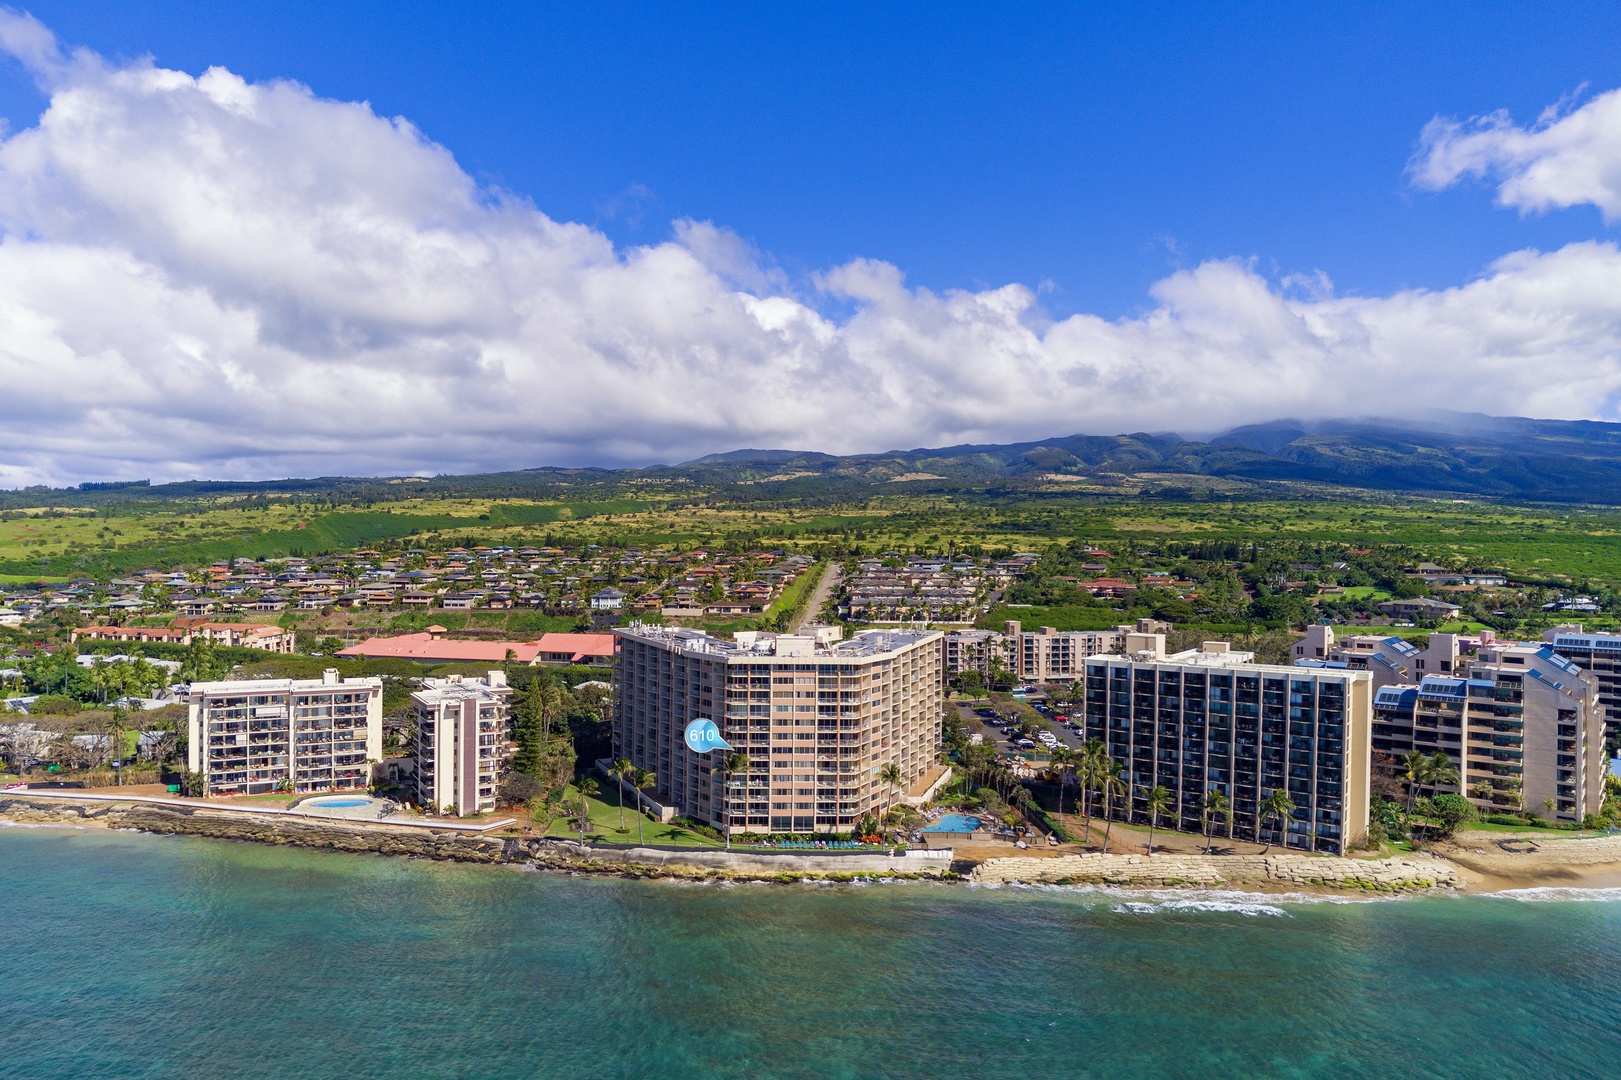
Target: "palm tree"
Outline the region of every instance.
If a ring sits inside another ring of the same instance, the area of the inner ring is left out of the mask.
[[[1081,796],[1085,818],[1084,828],[1088,841],[1090,838],[1091,792],[1103,782],[1111,760],[1102,741],[1094,738],[1084,743],[1078,754],[1076,769],[1081,787]]]
[[[1153,855],[1153,837],[1159,815],[1169,810],[1171,801],[1169,791],[1162,785],[1157,785],[1151,789],[1144,790],[1145,806],[1150,815],[1151,822],[1147,853]]]
[[[902,790],[905,786],[905,778],[897,762],[889,762],[882,767],[878,774],[878,779],[886,785],[897,790]]]
[[[1406,812],[1410,817],[1417,787],[1427,782],[1431,772],[1432,766],[1430,757],[1419,750],[1410,750],[1401,760],[1402,775],[1407,787]]]
[[[745,751],[735,750],[725,754],[720,765],[713,770],[714,774],[721,776],[723,785],[721,799],[725,844],[726,850],[730,851],[731,824],[732,820],[729,792],[729,780],[738,773],[747,773],[751,765],[749,757]]]
[[[632,782],[635,789],[639,792],[650,790],[656,784],[656,775],[653,771],[642,769],[636,769],[632,777]],[[644,842],[643,823],[645,816],[638,805],[638,844]]]
[[[1058,786],[1058,815],[1063,815],[1063,797],[1069,774],[1077,762],[1077,757],[1074,751],[1066,746],[1061,746],[1052,751],[1050,765],[1056,775]]]
[[[1106,826],[1103,850],[1107,854],[1112,825],[1112,805],[1115,795],[1123,796],[1129,793],[1123,767],[1120,762],[1110,759],[1105,763],[1099,783],[1105,801],[1104,806]]]
[[[1450,785],[1457,784],[1459,780],[1459,769],[1445,752],[1437,751],[1430,756],[1428,774],[1426,780],[1427,785]]]
[[[1202,808],[1201,816],[1204,827],[1206,841],[1205,854],[1211,854],[1211,823],[1216,818],[1224,816],[1230,825],[1231,819],[1231,810],[1229,800],[1221,791],[1213,789],[1206,794]]]
[[[577,785],[577,789],[580,795],[579,805],[581,812],[581,822],[582,844],[585,840],[586,833],[589,823],[589,798],[597,794],[601,788],[593,778],[586,777],[581,779]]]
[[[635,772],[636,768],[628,759],[621,757],[614,762],[609,769],[610,775],[614,776],[619,785],[617,786],[620,816],[620,831],[625,832],[624,817],[624,805],[625,785],[627,781]]]
[[[1269,818],[1276,820],[1281,828],[1286,828],[1286,823],[1295,820],[1293,815],[1296,805],[1283,789],[1275,789],[1262,802],[1257,824],[1258,838]],[[1267,841],[1263,854],[1270,849],[1270,841]]]

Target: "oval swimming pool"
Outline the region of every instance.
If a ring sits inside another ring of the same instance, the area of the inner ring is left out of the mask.
[[[363,797],[327,797],[307,801],[301,805],[325,808],[345,808],[362,807],[370,805],[371,799]]]

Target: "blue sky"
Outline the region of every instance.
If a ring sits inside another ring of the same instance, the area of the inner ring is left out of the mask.
[[[1206,436],[1238,424],[1288,418],[1409,416],[1438,407],[1505,415],[1621,421],[1621,7],[1593,5],[1283,5],[690,5],[201,4],[44,4],[0,15],[0,376],[11,409],[0,431],[0,485],[109,479],[461,472],[539,465],[645,464],[754,445],[846,452],[1138,431]]]
[[[1051,283],[1042,301],[1056,313],[1128,314],[1148,306],[1147,288],[1172,269],[1237,255],[1269,277],[1324,271],[1342,293],[1381,294],[1408,286],[1445,287],[1470,278],[1503,252],[1607,234],[1591,206],[1529,216],[1494,208],[1484,186],[1415,193],[1403,175],[1420,129],[1435,115],[1464,117],[1506,107],[1521,122],[1576,89],[1621,86],[1621,7],[1611,4],[1514,5],[1498,4],[1047,5],[835,4],[802,5],[169,3],[29,6],[61,38],[118,59],[151,54],[160,65],[197,73],[218,63],[249,79],[296,78],[324,97],[369,101],[380,114],[407,116],[476,177],[526,195],[551,217],[596,225],[621,244],[664,240],[680,216],[729,226],[797,275],[862,255],[895,263],[913,284],[937,288]],[[16,70],[0,102],[14,127],[31,123],[43,99]]]

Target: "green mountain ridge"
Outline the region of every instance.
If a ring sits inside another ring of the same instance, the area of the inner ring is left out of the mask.
[[[1421,420],[1283,421],[1237,428],[1203,442],[1172,434],[1073,435],[1013,444],[972,444],[848,455],[778,449],[736,450],[678,464],[628,468],[542,468],[426,479],[331,477],[266,481],[197,481],[152,485],[141,483],[89,484],[67,489],[31,488],[0,493],[0,510],[47,505],[74,507],[292,495],[323,503],[388,503],[408,496],[571,500],[592,489],[591,498],[631,497],[662,485],[692,484],[728,488],[739,498],[837,499],[898,490],[1030,491],[1070,479],[1110,485],[1129,477],[1137,490],[1174,496],[1209,483],[1228,493],[1276,493],[1278,485],[1324,485],[1378,492],[1443,493],[1534,501],[1621,505],[1621,423],[1564,421],[1436,412]]]

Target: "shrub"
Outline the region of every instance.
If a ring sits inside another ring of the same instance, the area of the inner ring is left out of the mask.
[[[722,840],[723,836],[719,829],[687,817],[677,817],[672,820],[671,824],[714,840]]]
[[[82,703],[72,697],[56,694],[46,694],[38,696],[30,707],[30,713],[36,715],[72,715],[81,711],[84,707]]]

